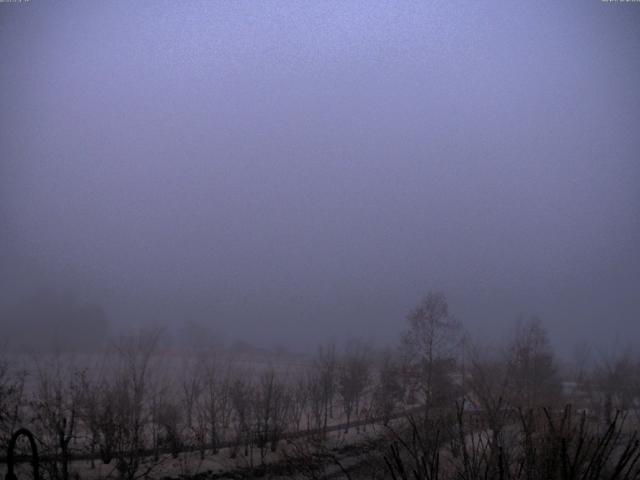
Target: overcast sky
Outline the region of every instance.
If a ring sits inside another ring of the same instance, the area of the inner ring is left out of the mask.
[[[33,0],[22,4],[0,3],[0,281],[5,304],[41,287],[64,288],[104,305],[115,324],[202,320],[229,339],[241,338],[260,344],[314,345],[325,339],[360,335],[379,343],[395,341],[409,309],[430,289],[446,293],[453,311],[473,333],[499,338],[518,315],[539,314],[558,344],[632,342],[640,333],[640,3],[606,3],[599,0],[507,2],[422,1],[418,2],[42,2]]]

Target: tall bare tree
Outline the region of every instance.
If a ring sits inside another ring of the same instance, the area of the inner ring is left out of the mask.
[[[561,386],[553,350],[549,341],[547,332],[538,318],[533,317],[519,324],[507,351],[510,389],[510,400],[513,406],[526,409],[537,407],[555,405],[561,398]]]
[[[459,353],[462,329],[460,323],[450,315],[447,300],[443,293],[435,292],[430,292],[407,317],[408,327],[402,338],[402,347],[408,376],[422,393],[426,416],[432,407],[445,401],[452,391],[452,381],[451,376],[456,364],[456,358]]]

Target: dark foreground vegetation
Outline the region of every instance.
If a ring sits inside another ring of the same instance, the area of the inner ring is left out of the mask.
[[[561,412],[542,409],[512,412],[503,417],[504,421],[496,430],[481,429],[482,416],[476,419],[466,419],[460,409],[456,417],[443,424],[443,418],[439,418],[430,428],[422,428],[418,420],[410,420],[408,428],[392,442],[384,458],[392,479],[529,479],[623,479],[638,478],[640,474],[640,447],[636,432],[630,433],[624,430],[624,416],[619,413],[609,425],[599,425],[588,418],[586,412],[576,413],[569,405]]]
[[[121,339],[99,355],[5,355],[0,364],[0,440],[2,461],[11,433],[21,426],[34,432],[41,454],[41,476],[53,480],[111,477],[126,479],[173,477],[224,478],[380,478],[405,479],[640,479],[640,450],[636,430],[640,416],[640,363],[630,355],[622,352],[588,363],[586,354],[576,368],[560,371],[542,323],[534,319],[518,323],[508,344],[488,349],[474,344],[464,333],[462,325],[450,315],[444,295],[432,292],[407,316],[407,327],[396,350],[379,352],[354,340],[339,348],[330,344],[306,358],[240,356],[210,348],[176,352],[162,345],[160,330],[149,330]],[[181,469],[167,468],[170,458],[180,462]]]

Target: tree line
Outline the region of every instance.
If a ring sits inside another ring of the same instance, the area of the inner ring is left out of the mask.
[[[255,463],[264,463],[271,452],[278,452],[284,437],[309,431],[316,448],[321,448],[329,430],[337,425],[346,431],[370,422],[386,433],[370,464],[384,465],[385,474],[404,479],[402,472],[415,471],[419,478],[439,478],[426,466],[440,456],[444,444],[449,445],[449,458],[460,458],[457,472],[464,466],[468,478],[498,478],[473,476],[471,471],[506,475],[511,466],[506,454],[521,458],[513,449],[518,445],[531,445],[550,432],[539,425],[555,426],[565,416],[564,430],[579,437],[568,425],[583,415],[583,433],[592,427],[618,425],[621,412],[639,416],[640,362],[629,353],[621,353],[592,367],[575,369],[573,378],[562,377],[545,328],[538,319],[519,323],[506,345],[489,349],[475,344],[450,312],[445,295],[432,291],[409,314],[397,348],[379,352],[362,341],[352,340],[339,347],[331,344],[321,347],[302,365],[256,364],[244,359],[234,359],[214,349],[204,348],[190,355],[170,356],[161,347],[161,329],[147,329],[119,339],[99,355],[76,357],[69,355],[35,355],[22,363],[7,354],[0,363],[0,445],[6,445],[11,432],[23,425],[33,430],[41,446],[46,476],[56,480],[68,480],[72,475],[74,457],[111,465],[119,478],[132,480],[149,475],[168,453],[176,457],[185,451],[196,452],[201,457],[224,454],[232,458],[256,456]],[[413,412],[402,422],[393,419],[406,412]],[[520,452],[539,452],[521,447]]]

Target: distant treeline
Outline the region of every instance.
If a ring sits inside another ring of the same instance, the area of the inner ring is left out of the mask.
[[[52,289],[42,289],[6,305],[0,305],[0,351],[19,353],[53,353],[94,352],[107,346],[115,341],[121,336],[130,334],[136,330],[134,326],[118,327],[111,320],[106,309],[99,303],[81,300],[71,292]],[[184,319],[176,322],[169,328],[163,327],[163,347],[177,349],[181,351],[200,350],[214,347],[236,353],[257,355],[292,354],[284,347],[266,348],[253,345],[243,340],[232,341],[224,348],[222,337],[214,331],[209,322],[198,319]],[[144,319],[140,319],[139,327],[144,326]]]
[[[2,331],[2,346],[4,350],[25,352],[34,351],[42,352],[59,351],[92,351],[102,347],[111,335],[111,326],[105,311],[99,304],[79,302],[72,294],[49,290],[41,290],[3,308],[0,314],[0,327]]]

